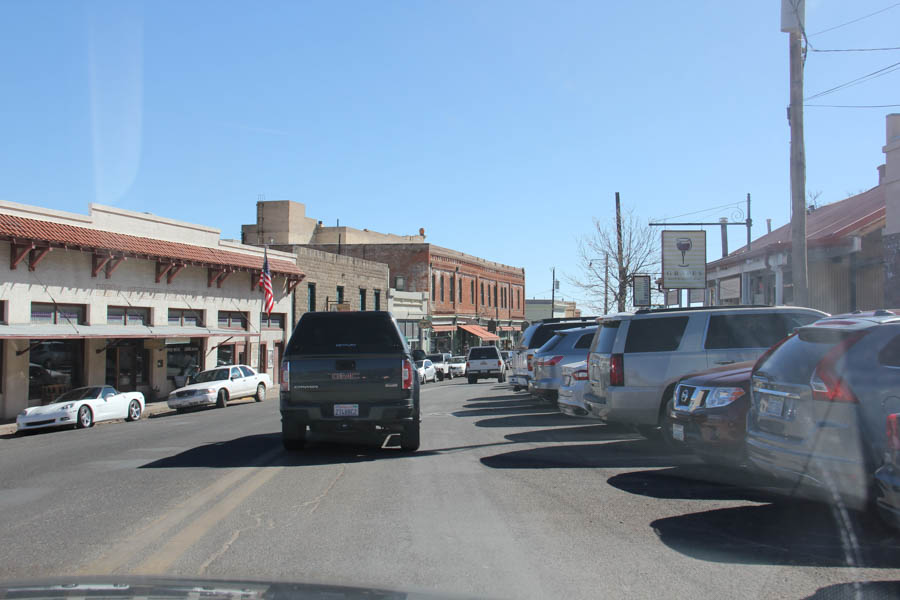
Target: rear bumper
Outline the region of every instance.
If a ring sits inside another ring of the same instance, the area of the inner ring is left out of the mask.
[[[502,372],[499,370],[493,370],[491,371],[469,371],[466,375],[471,378],[476,379],[497,378],[501,376]]]
[[[343,423],[380,425],[399,422],[412,421],[415,417],[415,409],[412,399],[375,403],[359,403],[359,416],[352,417],[340,416],[334,417],[334,403],[295,403],[289,402],[282,398],[280,410],[283,422],[304,423],[328,423],[336,425]]]
[[[517,373],[510,376],[508,380],[511,385],[516,386],[523,388],[527,388],[530,380],[530,377],[527,375]]]
[[[635,425],[654,425],[658,423],[661,398],[661,390],[657,396],[656,391],[642,388],[610,387],[606,391],[606,396],[601,397],[589,392],[585,394],[585,402],[592,415],[605,421]]]
[[[772,443],[763,437],[752,432],[747,435],[746,442],[748,460],[757,469],[773,477],[789,483],[797,489],[798,495],[832,503],[839,498],[852,508],[863,509],[869,501],[869,492],[872,486],[872,474],[862,462],[841,457],[827,456],[817,452],[813,453],[801,449],[794,450]]]
[[[582,400],[578,396],[573,394],[570,389],[561,389],[557,399],[557,405],[561,413],[569,416],[590,418],[592,415]]]
[[[693,412],[670,410],[668,414],[669,419],[665,426],[670,427],[674,424],[681,425],[683,429],[684,441],[673,440],[677,443],[683,444],[696,453],[739,461],[743,459],[745,449],[746,411],[732,406]]]

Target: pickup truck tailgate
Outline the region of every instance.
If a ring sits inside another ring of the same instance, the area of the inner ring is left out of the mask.
[[[290,397],[292,402],[301,403],[357,403],[382,402],[409,398],[411,392],[402,388],[402,359],[397,355],[366,355],[353,357],[331,356],[305,357],[290,360]]]

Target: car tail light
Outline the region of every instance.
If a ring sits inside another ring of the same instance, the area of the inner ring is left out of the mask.
[[[576,381],[585,381],[589,379],[588,375],[588,371],[585,369],[578,369],[572,373],[572,378]]]
[[[896,451],[900,451],[900,414],[895,414],[887,415],[886,422],[886,444],[888,450]]]
[[[560,363],[564,357],[563,355],[558,355],[542,361],[542,365],[547,366],[554,366]]]
[[[610,368],[609,372],[610,376],[609,386],[624,386],[624,358],[623,354],[612,354],[610,360]]]
[[[402,389],[406,390],[412,388],[414,379],[413,373],[414,369],[412,364],[409,359],[404,359],[402,362],[401,372],[402,374]]]
[[[466,366],[466,370],[469,370],[470,368],[470,362],[468,361],[466,361],[465,366]]]
[[[498,360],[497,365],[499,367],[501,367],[503,363],[502,362],[501,360]]]
[[[533,362],[533,355],[528,354],[527,359],[527,370],[532,372],[534,367]]]
[[[280,387],[281,391],[286,392],[290,392],[290,365],[289,361],[283,361],[281,365],[280,380]]]
[[[850,403],[858,403],[858,399],[854,395],[848,384],[837,372],[836,364],[854,344],[858,342],[868,332],[864,331],[850,335],[832,348],[828,352],[816,367],[810,380],[813,399],[822,401]]]

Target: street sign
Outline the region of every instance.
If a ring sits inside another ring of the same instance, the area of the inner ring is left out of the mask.
[[[633,306],[651,306],[651,277],[648,275],[635,275],[633,278]]]
[[[672,289],[685,289],[706,288],[706,232],[702,230],[694,231],[664,230],[662,234],[662,246],[663,288]]]

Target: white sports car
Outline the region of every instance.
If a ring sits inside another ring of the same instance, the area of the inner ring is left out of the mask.
[[[17,428],[19,432],[51,427],[72,426],[87,428],[99,421],[121,419],[129,421],[139,420],[145,407],[144,395],[139,392],[117,392],[112,386],[90,386],[73,389],[60,396],[57,401],[48,405],[26,408],[17,417]]]

